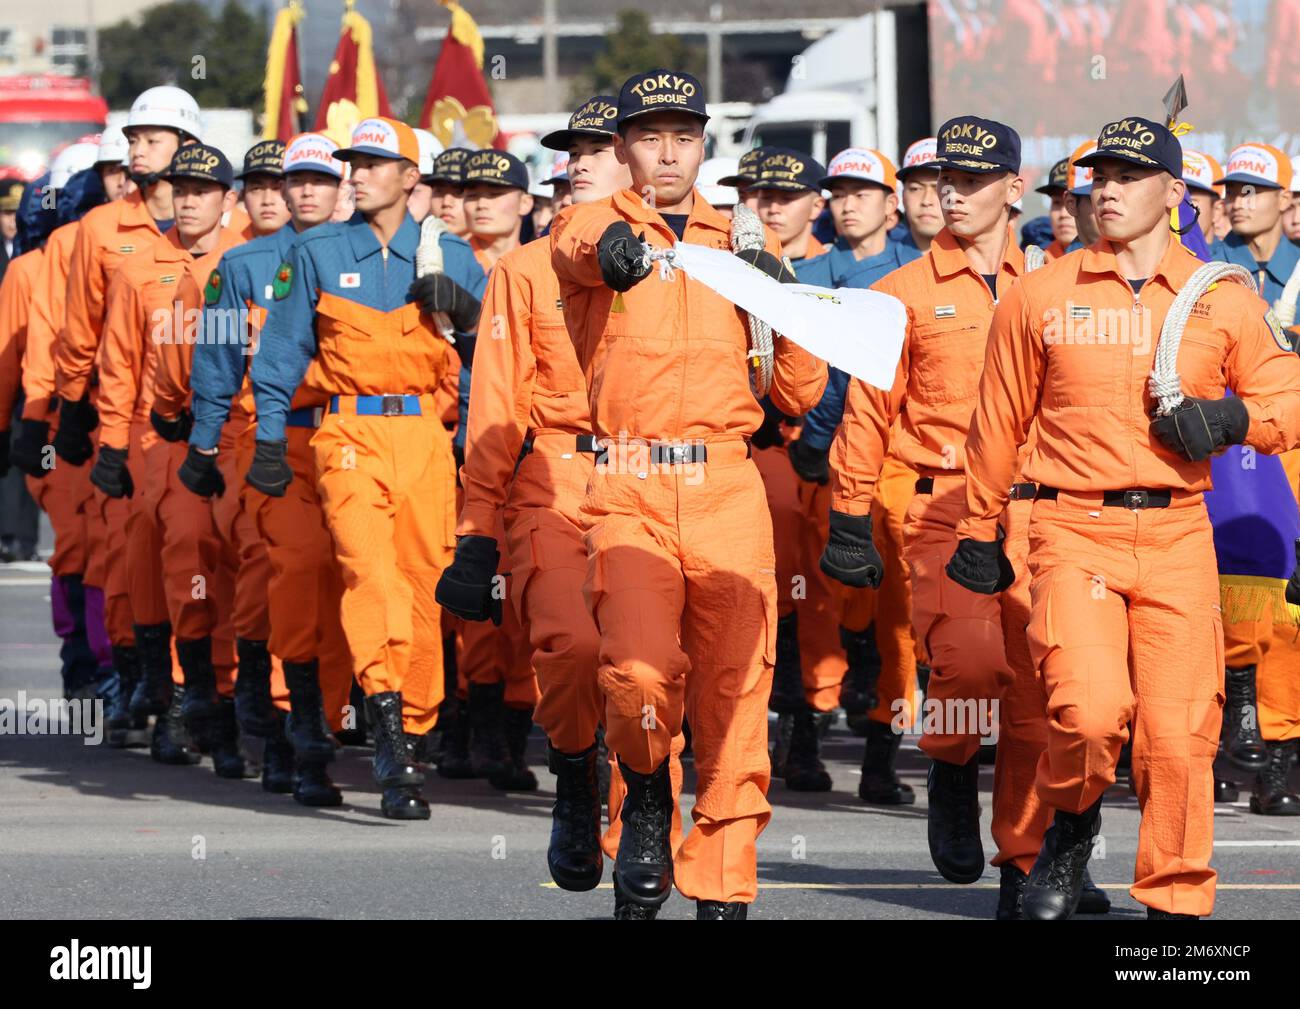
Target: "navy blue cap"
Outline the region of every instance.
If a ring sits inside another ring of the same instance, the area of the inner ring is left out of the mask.
[[[465,184],[465,169],[469,157],[473,152],[466,148],[455,147],[447,149],[435,157],[433,172],[422,180],[428,183],[434,183],[438,182],[461,186]]]
[[[759,163],[755,179],[750,186],[755,189],[774,189],[790,191],[808,190],[820,193],[822,180],[826,173],[825,167],[809,156],[789,148],[769,148]]]
[[[539,141],[542,147],[558,151],[567,151],[574,136],[585,136],[599,138],[611,138],[615,135],[618,116],[618,97],[611,95],[597,95],[588,100],[570,115],[567,129],[550,132]]]
[[[529,178],[526,166],[515,156],[507,152],[489,148],[472,152],[465,163],[464,182],[465,186],[484,183],[527,190],[529,186]]]
[[[202,144],[192,144],[181,147],[175,155],[168,169],[162,174],[161,178],[168,181],[182,178],[188,178],[217,183],[228,189],[234,186],[234,174],[232,166],[224,154],[217,148]]]
[[[283,173],[283,160],[286,145],[282,141],[271,139],[260,141],[249,148],[244,157],[243,170],[235,177],[242,180],[253,174],[263,174],[280,178]]]
[[[1018,133],[1008,125],[974,116],[959,116],[945,122],[938,132],[935,163],[941,168],[949,168],[978,174],[999,172],[1019,173],[1021,157],[1021,142]]]
[[[657,68],[631,77],[622,85],[618,101],[618,125],[622,124],[636,117],[652,113],[669,111],[684,112],[704,121],[708,120],[703,88],[698,79],[688,73]]]
[[[740,156],[736,174],[724,177],[718,180],[717,185],[724,186],[747,188],[753,185],[758,175],[759,166],[763,159],[775,148],[758,147],[746,152]]]
[[[1182,178],[1183,158],[1181,143],[1168,128],[1157,122],[1138,117],[1129,117],[1105,125],[1099,133],[1095,150],[1077,160],[1076,164],[1083,167],[1095,166],[1099,160],[1116,159],[1145,167],[1163,170],[1176,178]]]
[[[1069,157],[1060,160],[1053,165],[1049,173],[1047,182],[1035,188],[1035,192],[1050,196],[1056,193],[1064,193],[1068,187],[1069,165]]]

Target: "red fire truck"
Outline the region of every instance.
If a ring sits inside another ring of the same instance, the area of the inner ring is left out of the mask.
[[[0,175],[34,179],[44,171],[54,150],[85,135],[102,132],[108,112],[105,100],[93,94],[88,79],[48,75],[0,76]]]

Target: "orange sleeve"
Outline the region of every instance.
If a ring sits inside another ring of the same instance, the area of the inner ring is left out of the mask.
[[[958,522],[957,536],[987,542],[996,540],[998,521],[1004,509],[1017,472],[1019,456],[1037,412],[1047,363],[1041,335],[1036,331],[1023,283],[1016,283],[1000,299],[992,321],[976,406],[966,444],[967,516]],[[1040,449],[1050,455],[1050,435],[1039,428]]]
[[[188,321],[181,338],[156,341],[157,365],[153,381],[153,401],[151,409],[164,418],[174,419],[188,406],[190,399],[190,382],[193,348],[190,338]],[[176,299],[185,307],[187,317],[189,311],[203,303],[188,272],[182,279]]]
[[[0,432],[8,432],[13,408],[22,379],[21,364],[25,347],[30,303],[30,278],[20,256],[10,264],[0,285]]]
[[[1282,349],[1274,338],[1264,313],[1266,306],[1254,297],[1243,297],[1240,317],[1227,330],[1236,337],[1227,358],[1227,383],[1236,395],[1244,401],[1251,419],[1245,443],[1267,454],[1276,454],[1296,448],[1300,440],[1300,360],[1294,352]]]
[[[808,413],[820,400],[828,381],[828,369],[826,363],[783,336],[773,333],[774,352],[772,385],[769,394],[773,405],[786,415],[798,417]],[[774,255],[781,257],[780,243],[771,231],[765,227],[766,239],[765,248]]]
[[[552,263],[559,279],[585,287],[596,287],[604,284],[597,256],[597,245],[604,232],[611,224],[623,219],[606,201],[597,204],[574,205],[564,210],[552,221],[551,232]]]
[[[67,285],[65,321],[55,355],[56,392],[64,399],[79,400],[85,396],[99,346],[101,329],[105,316],[106,285],[93,228],[86,222],[79,228],[74,244]]]
[[[115,448],[128,448],[131,424],[140,390],[144,348],[144,311],[137,292],[129,281],[130,269],[122,269],[116,273],[109,286],[103,332],[103,350],[101,358],[99,396],[97,404],[100,420],[100,443]]]
[[[65,265],[51,240],[34,283],[26,349],[22,363],[24,397],[23,418],[44,421],[49,417],[55,390],[54,354],[62,319],[62,311],[66,285]]]
[[[532,307],[531,287],[526,277],[504,262],[499,262],[489,278],[481,315],[470,395],[465,463],[461,471],[464,500],[457,535],[496,536],[498,512],[504,505],[529,423],[536,367],[531,338]]]

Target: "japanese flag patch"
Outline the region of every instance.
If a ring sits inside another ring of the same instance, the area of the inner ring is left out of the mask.
[[[361,278],[359,273],[341,273],[339,276],[339,284],[340,288],[359,288],[361,285]]]

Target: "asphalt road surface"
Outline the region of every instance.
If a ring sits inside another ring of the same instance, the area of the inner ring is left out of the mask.
[[[403,823],[382,819],[367,749],[347,748],[332,770],[347,799],[339,810],[313,811],[261,790],[259,782],[218,780],[207,761],[184,769],[152,763],[145,751],[116,751],[67,736],[0,735],[0,851],[4,852],[0,915],[6,918],[603,918],[612,911],[609,864],[601,888],[585,894],[567,894],[551,885],[545,864],[553,783],[544,763],[545,739],[535,731],[529,759],[542,784],[535,794],[501,794],[480,781],[454,782],[432,777],[423,788],[434,814],[429,822]],[[773,819],[758,844],[760,891],[751,918],[820,919],[991,918],[996,904],[998,871],[990,868],[975,886],[949,885],[932,869],[925,844],[924,761],[912,739],[905,741],[899,770],[919,795],[916,806],[890,809],[863,806],[856,797],[862,743],[839,723],[828,736],[824,754],[836,787],[828,794],[798,796],[772,784]],[[1217,808],[1215,866],[1221,876],[1215,918],[1300,918],[1300,820],[1250,815],[1244,786],[1241,803]],[[57,695],[57,641],[50,627],[47,574],[41,564],[0,566],[0,701]],[[1091,873],[1113,900],[1112,920],[1141,917],[1144,910],[1129,895],[1138,823],[1137,802],[1123,783],[1107,794],[1103,820],[1105,857],[1091,862]],[[674,894],[660,918],[691,918],[694,905]],[[986,852],[995,850],[987,833],[992,767],[982,773]],[[689,793],[682,804],[689,823]]]

